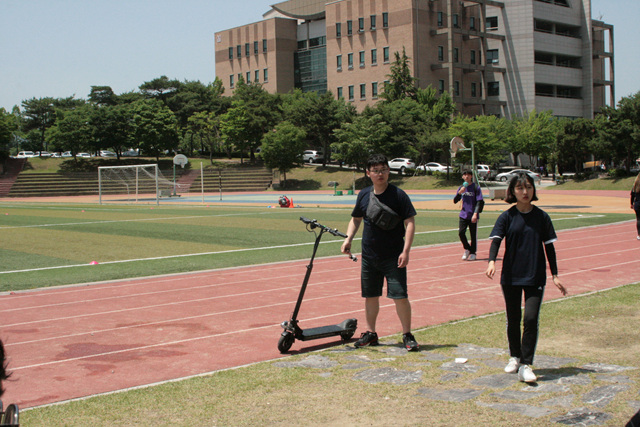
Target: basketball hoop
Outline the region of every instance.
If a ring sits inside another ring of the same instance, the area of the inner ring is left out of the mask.
[[[450,142],[450,149],[451,157],[454,158],[456,157],[456,153],[461,149],[465,149],[465,145],[463,140],[462,139],[462,138],[456,136],[456,137],[452,138]]]

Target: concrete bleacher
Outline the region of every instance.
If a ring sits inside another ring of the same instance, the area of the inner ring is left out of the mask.
[[[20,173],[0,197],[41,197],[95,195],[99,195],[99,182],[97,172],[55,173]],[[201,174],[199,170],[176,170],[176,182],[182,186],[187,188],[186,192],[193,193],[199,193],[204,188],[204,192],[214,192],[222,190],[226,192],[263,191],[271,187],[273,175],[270,169],[256,167],[231,167],[233,168],[210,169],[204,170],[204,186],[202,184]],[[108,195],[126,193],[127,189],[118,182],[103,182],[102,194]],[[155,183],[150,180],[140,181],[139,192],[144,193],[155,193]],[[161,171],[163,176],[169,180],[173,181],[173,170]]]

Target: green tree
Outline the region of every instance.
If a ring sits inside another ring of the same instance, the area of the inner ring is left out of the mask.
[[[92,126],[95,143],[98,149],[111,149],[116,152],[119,159],[122,151],[128,148],[139,148],[136,143],[132,143],[131,133],[132,133],[132,116],[130,104],[116,104],[114,105],[106,105],[93,107],[90,122]]]
[[[255,161],[255,150],[260,145],[263,135],[274,128],[274,126],[282,120],[281,106],[278,96],[270,94],[263,89],[261,84],[253,82],[249,84],[245,83],[244,79],[240,78],[236,85],[233,97],[233,106],[243,106],[248,121],[246,129],[246,140],[237,142],[237,147],[241,152],[241,162],[245,152],[248,152],[251,162]]]
[[[416,85],[416,79],[412,76],[409,64],[410,60],[406,53],[405,47],[403,47],[401,55],[397,50],[394,54],[395,59],[391,66],[391,72],[388,76],[389,82],[384,85],[383,90],[380,96],[385,102],[391,102],[409,98],[415,99],[417,90]]]
[[[220,117],[220,130],[222,141],[227,152],[228,157],[231,158],[233,150],[238,147],[246,146],[248,140],[251,136],[248,130],[250,119],[245,105],[235,100],[232,107],[224,114]]]
[[[366,177],[366,166],[369,156],[375,152],[380,152],[386,141],[390,137],[391,131],[391,127],[383,119],[381,115],[372,109],[368,114],[356,116],[353,122],[342,123],[341,128],[335,131],[336,140],[331,146],[334,153],[334,158],[342,163],[355,166],[359,170],[363,171]]]
[[[341,106],[339,102],[333,98],[333,96],[329,91],[322,94],[315,92],[303,92],[298,89],[291,93],[283,96],[282,101],[283,117],[288,121],[304,130],[307,136],[308,145],[315,147],[322,147],[325,154],[323,162],[325,165],[331,159],[330,146],[334,139],[334,130],[339,127],[339,119]]]
[[[615,150],[617,159],[625,164],[625,169],[629,172],[631,166],[635,160],[640,154],[640,91],[633,95],[621,98],[616,108],[608,107],[603,108],[603,113],[609,119],[604,131],[608,136]]]
[[[213,165],[213,153],[223,151],[223,146],[221,145],[220,124],[220,119],[212,112],[203,111],[192,114],[188,120],[189,129],[192,135],[197,135],[200,139],[202,148],[205,142],[210,154],[210,161]]]
[[[22,102],[23,131],[28,134],[32,135],[31,137],[36,139],[32,143],[31,148],[35,148],[36,152],[46,150],[45,136],[46,130],[55,124],[55,112],[54,99],[50,97],[38,98],[34,98]]]
[[[172,111],[158,100],[149,99],[145,100],[137,101],[131,105],[132,123],[132,135],[135,141],[138,141],[140,147],[145,154],[153,156],[159,159],[160,154],[166,151],[176,150],[178,141],[177,124],[175,117]]]
[[[273,130],[265,134],[262,140],[261,155],[267,167],[279,170],[283,177],[283,187],[286,187],[286,173],[295,167],[302,164],[302,153],[306,144],[305,140],[306,136],[305,131],[287,121],[277,124]]]
[[[66,111],[60,110],[55,124],[46,131],[46,135],[55,151],[70,150],[77,162],[76,154],[84,150],[91,151],[94,142],[93,133],[93,127],[90,123],[92,112],[89,106],[83,106],[75,109]]]

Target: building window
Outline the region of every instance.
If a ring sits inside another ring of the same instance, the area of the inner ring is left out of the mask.
[[[472,30],[476,30],[476,23],[474,15],[469,18],[470,25],[470,29]]]
[[[353,101],[354,99],[354,87],[355,86],[352,85],[348,86],[348,96],[349,101]]]
[[[337,90],[337,97],[338,99],[343,98],[343,89],[342,87],[338,87]]]
[[[339,55],[335,58],[337,58],[337,70],[340,71],[342,70],[342,55]]]
[[[267,48],[268,44],[267,43],[267,39],[263,39],[262,42],[262,47],[263,53],[266,53],[267,52]]]
[[[453,27],[455,28],[459,28],[459,15],[457,14],[453,14],[453,20],[452,18],[453,23]]]
[[[229,59],[233,59],[233,49],[234,51],[233,47],[230,47],[229,50]]]
[[[254,41],[253,44],[254,51],[254,55],[256,55],[260,52],[259,51],[258,45],[259,47],[258,41]]]
[[[360,66],[361,68],[365,67],[365,53],[364,51],[360,51],[359,54],[359,60]]]
[[[263,71],[263,80],[264,82],[268,82],[268,70],[266,67]]]
[[[351,36],[353,33],[353,25],[351,20],[348,20],[347,23],[347,35]]]
[[[373,99],[377,99],[378,97],[378,84],[377,82],[373,82],[371,85],[372,93],[372,97]]]
[[[246,57],[250,56],[250,45],[249,43],[245,43],[245,55]]]
[[[458,81],[454,81],[454,96],[460,96],[460,82]]]
[[[365,100],[366,98],[366,84],[360,84],[360,98],[361,100]]]
[[[441,79],[441,80],[438,81],[438,90],[439,94],[443,94],[444,93],[445,81]]]
[[[473,82],[471,84],[471,96],[475,98],[477,95],[476,84],[477,83]]]
[[[242,79],[242,74],[240,73],[238,73],[238,82],[239,82],[244,79]]]
[[[372,31],[376,30],[376,22],[377,18],[376,15],[371,15],[370,18],[370,28]]]
[[[373,65],[377,65],[377,49],[372,49],[371,52],[371,64]]]
[[[383,28],[387,28],[389,27],[389,23],[388,12],[383,12],[382,15],[383,24]]]
[[[260,80],[260,74],[259,70],[255,70],[254,75],[254,80],[255,82],[259,82]]]
[[[476,52],[475,50],[471,50],[470,53],[470,63],[472,64],[476,64]]]
[[[492,50],[487,50],[486,57],[487,64],[495,64],[499,63],[499,53],[498,49],[490,49]]]
[[[438,61],[444,61],[444,47],[442,46],[438,46],[437,50],[438,54]]]
[[[358,19],[358,23],[359,27],[358,32],[360,33],[364,32],[365,27],[364,18],[363,19],[362,17]]]
[[[229,78],[230,84],[230,88],[234,88],[234,75],[230,75],[230,80]]]
[[[486,20],[486,27],[489,31],[489,29],[494,30],[498,29],[498,17],[496,16],[492,16],[494,17],[487,17]]]
[[[348,56],[348,67],[349,69],[353,69],[353,53],[349,53]]]
[[[250,71],[247,71],[246,74],[246,82],[249,83],[251,82],[251,75]]]
[[[240,58],[242,55],[242,50],[241,45],[237,45],[236,49],[237,53],[237,57]]]
[[[336,23],[336,37],[339,38],[341,37],[342,33],[341,27],[341,23]]]
[[[459,50],[458,48],[454,48],[453,51],[453,59],[456,64],[459,60]]]
[[[439,27],[443,27],[444,23],[444,16],[443,12],[437,12],[437,26]]]
[[[383,62],[385,63],[389,63],[390,59],[389,51],[389,47],[384,47],[383,50]]]
[[[498,96],[500,95],[499,86],[499,82],[488,82],[487,85],[487,96]]]

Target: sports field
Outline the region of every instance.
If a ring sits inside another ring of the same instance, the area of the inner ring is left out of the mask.
[[[313,241],[298,217],[303,216],[313,218],[330,227],[345,231],[356,196],[332,197],[329,193],[319,193],[291,195],[297,209],[277,208],[277,193],[227,196],[221,201],[205,203],[174,201],[158,205],[152,204],[41,203],[0,201],[0,292],[72,284],[258,264],[306,258]],[[458,218],[449,192],[417,192],[411,195],[417,208],[415,246],[457,241]],[[623,204],[621,197],[611,198],[607,213],[586,203],[588,197],[580,197],[577,206],[570,196],[551,194],[546,199],[557,198],[553,205],[541,207],[551,213],[558,229],[583,227],[632,219],[632,211],[622,209],[613,202]],[[486,238],[500,211],[508,206],[502,201],[488,201],[479,228],[479,238]],[[318,256],[339,254],[340,242],[330,243],[337,238],[327,236],[319,249]]]
[[[345,231],[352,204],[323,203],[327,195],[293,195],[295,209],[273,208],[278,196],[272,195],[273,202],[234,203],[227,199],[224,204],[98,205],[91,203],[0,202],[0,315],[3,319],[0,335],[7,343],[11,364],[15,370],[14,385],[8,384],[7,397],[27,408],[70,398],[179,378],[278,357],[275,348],[279,322],[285,320],[293,305],[315,237],[306,230],[299,216],[314,218],[328,226]],[[411,280],[416,300],[416,328],[499,310],[499,296],[493,283],[481,279],[484,262],[471,263],[462,271],[457,240],[457,211],[448,194],[435,192],[429,197],[412,196],[418,211]],[[623,194],[599,197],[604,207],[586,197],[562,196],[542,197],[539,205],[549,212],[557,230],[567,230],[561,236],[558,261],[573,294],[629,283],[623,269],[634,265],[626,260],[627,232],[633,238],[632,212]],[[318,252],[317,270],[313,275],[316,294],[305,303],[305,320],[326,321],[355,315],[362,320],[361,305],[357,290],[357,265],[339,255],[341,240],[325,234]],[[497,216],[508,205],[489,201],[479,227],[479,239],[486,238]],[[394,334],[393,310],[385,305],[380,319],[385,323],[383,334]],[[327,346],[324,341],[317,346],[295,343],[296,352]],[[75,286],[35,291],[29,290],[59,285]],[[486,254],[486,239],[478,248]],[[153,380],[153,373],[162,374],[162,379]],[[177,273],[200,271],[192,276]],[[74,285],[101,282],[88,287]],[[605,233],[595,233],[605,224]]]

